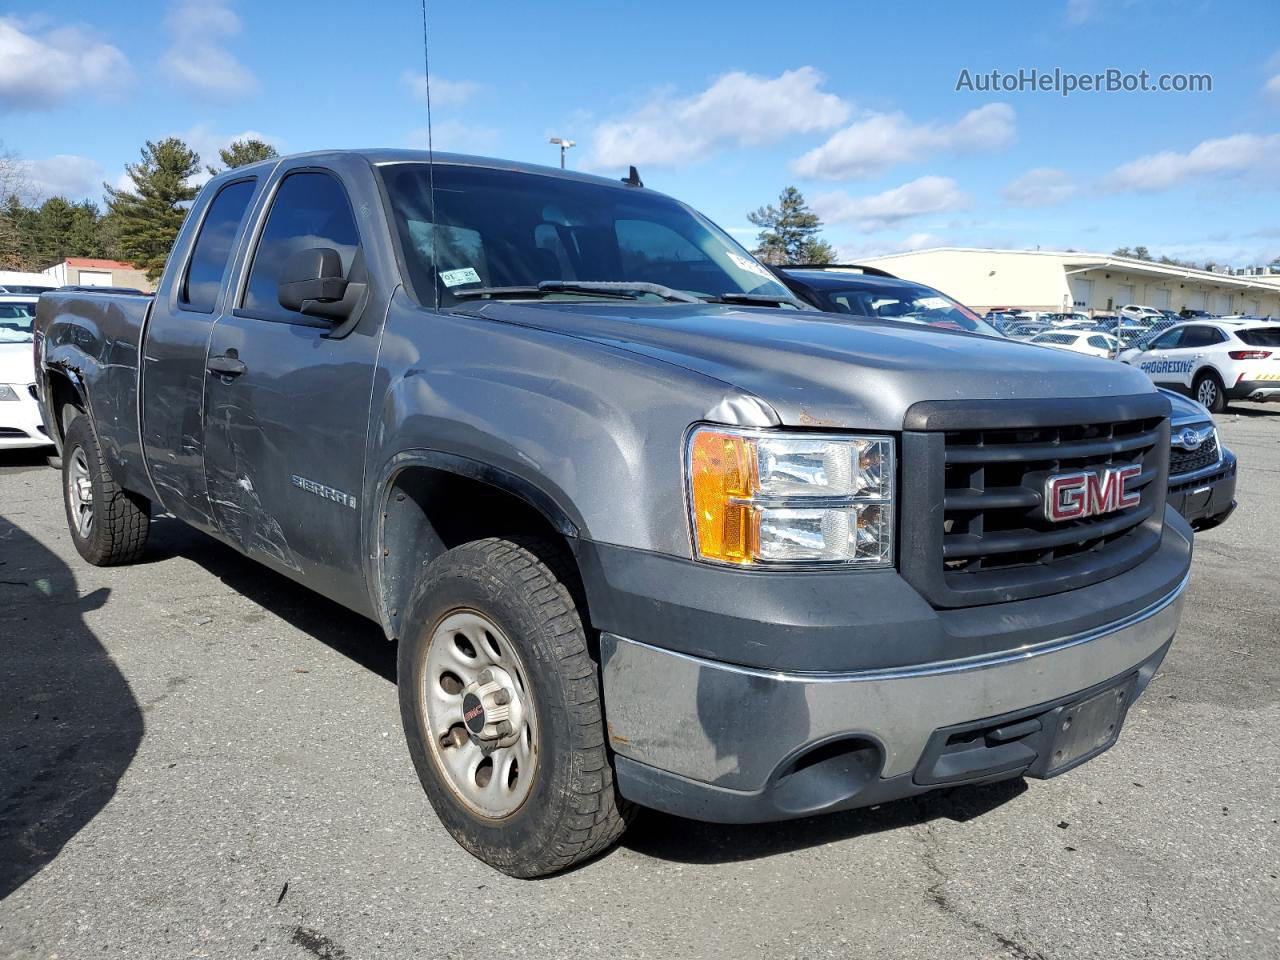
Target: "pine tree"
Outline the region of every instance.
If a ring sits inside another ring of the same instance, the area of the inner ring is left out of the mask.
[[[264,160],[276,158],[279,154],[273,146],[256,138],[250,137],[234,141],[218,152],[225,169],[233,169]],[[211,165],[206,168],[210,174],[215,176],[223,171]]]
[[[145,270],[150,281],[158,278],[186,215],[186,205],[199,192],[187,182],[199,170],[199,156],[180,139],[171,137],[156,143],[149,140],[141,151],[141,163],[126,165],[126,171],[133,183],[134,191],[122,190],[105,183],[110,225],[117,239],[119,255]]]
[[[823,226],[819,217],[810,210],[802,194],[794,186],[788,186],[780,193],[778,207],[771,204],[747,215],[751,223],[762,228],[757,240],[758,247],[754,252],[763,262],[779,265],[809,263],[818,264],[831,262],[835,256],[835,250],[818,236]]]

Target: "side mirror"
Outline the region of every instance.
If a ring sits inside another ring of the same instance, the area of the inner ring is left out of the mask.
[[[278,287],[278,302],[287,309],[332,319],[341,319],[345,314],[334,310],[343,303],[349,285],[343,273],[340,255],[334,248],[316,247],[301,250],[288,257],[283,266]]]

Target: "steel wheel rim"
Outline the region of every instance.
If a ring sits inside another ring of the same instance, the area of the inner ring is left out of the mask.
[[[77,447],[71,452],[68,464],[66,491],[69,505],[76,532],[80,539],[87,540],[92,533],[94,518],[92,483],[86,455],[82,447]]]
[[[1198,400],[1203,406],[1210,407],[1216,401],[1217,387],[1215,382],[1211,379],[1206,379],[1201,383],[1198,393]]]
[[[515,813],[526,800],[537,774],[538,758],[537,720],[527,671],[514,645],[493,621],[473,609],[459,609],[446,614],[436,625],[429,641],[421,678],[422,716],[434,761],[450,791],[473,813],[485,819],[502,819]],[[479,681],[485,672],[512,696],[507,705],[511,734],[493,741],[470,731],[463,717],[466,694],[487,687]]]

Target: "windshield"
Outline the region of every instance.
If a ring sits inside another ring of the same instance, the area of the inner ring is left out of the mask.
[[[36,304],[24,302],[0,302],[0,343],[29,342],[33,340],[32,329]]]
[[[996,328],[959,303],[930,288],[913,284],[861,286],[852,285],[817,292],[828,302],[829,311],[971,332],[996,337],[1002,336]]]
[[[440,306],[458,304],[468,289],[536,286],[545,281],[655,284],[698,297],[753,294],[792,300],[789,291],[729,236],[676,200],[635,188],[623,188],[551,176],[447,164],[435,165],[434,192],[439,215],[433,228],[429,166],[413,162],[381,166],[412,289],[421,302],[430,304],[433,284],[437,286]],[[566,291],[550,294],[557,299],[579,299],[604,296],[603,292]],[[647,302],[662,302],[661,295],[636,289],[625,294]],[[433,244],[436,248],[436,274],[432,262]]]

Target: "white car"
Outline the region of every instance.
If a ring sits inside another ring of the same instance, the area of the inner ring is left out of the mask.
[[[0,296],[0,450],[43,447],[52,444],[45,432],[37,403],[32,390],[35,369],[32,342],[32,327],[36,298],[28,296]]]
[[[1167,318],[1160,311],[1150,306],[1129,304],[1120,308],[1119,313],[1124,317],[1147,324]]]
[[[1091,330],[1078,331],[1063,329],[1056,329],[1036,335],[1028,342],[1032,344],[1053,347],[1079,353],[1102,357],[1111,357],[1120,350],[1119,340],[1110,335],[1099,331]]]
[[[1189,395],[1213,412],[1223,412],[1230,400],[1280,401],[1280,325],[1264,322],[1217,320],[1181,323],[1161,332],[1145,343],[1124,350],[1117,359],[1142,369],[1158,385]]]

